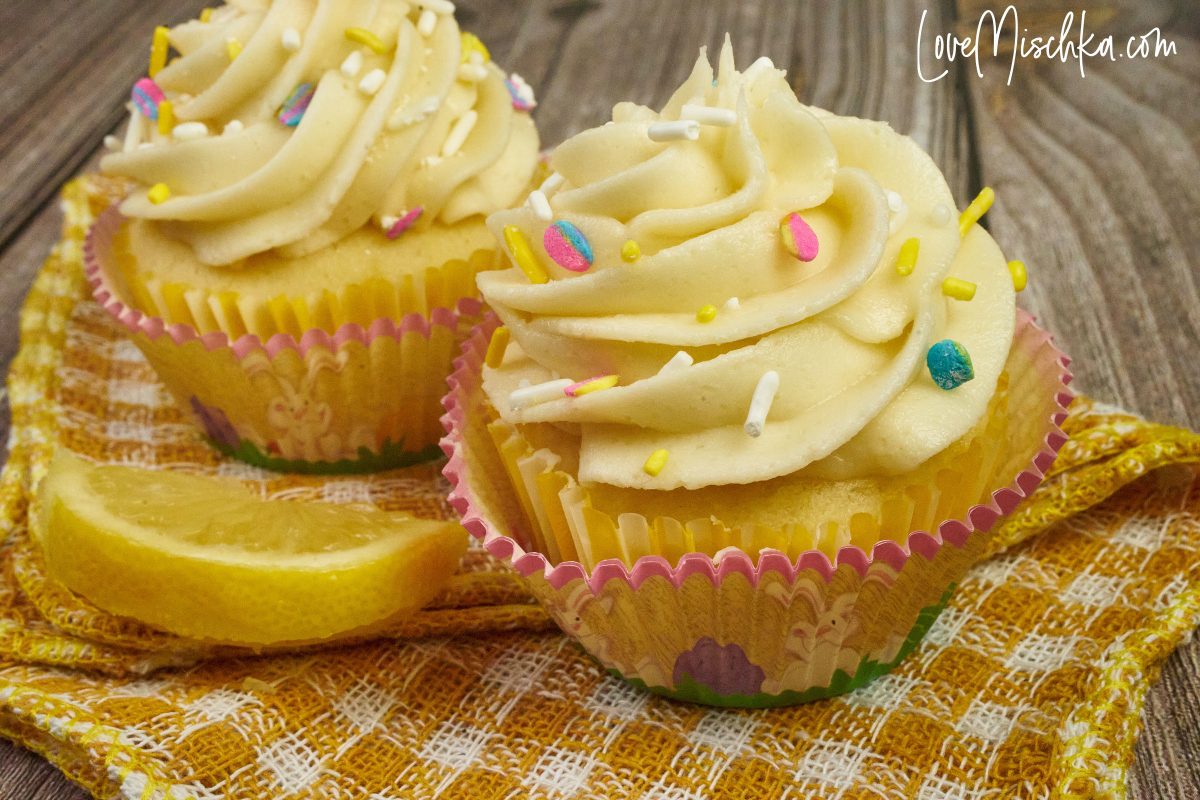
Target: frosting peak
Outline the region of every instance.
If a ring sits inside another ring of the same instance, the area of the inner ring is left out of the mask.
[[[813,476],[856,477],[900,472],[914,467],[967,433],[983,415],[1007,355],[1014,322],[1013,290],[1003,258],[987,233],[975,226],[962,238],[948,213],[955,203],[939,170],[919,147],[884,124],[834,115],[799,102],[781,71],[764,58],[739,73],[727,41],[715,76],[703,51],[690,76],[660,111],[622,102],[610,122],[569,139],[554,152],[548,198],[550,221],[530,206],[497,213],[488,219],[495,233],[515,230],[549,280],[536,284],[519,268],[479,275],[479,287],[512,335],[502,364],[484,371],[484,386],[494,407],[510,423],[552,423],[579,434],[579,480],[662,490],[761,481],[801,471]],[[975,379],[949,392],[937,387],[924,367],[930,345],[950,337],[973,359]],[[575,397],[548,394],[546,402],[514,405],[510,395],[522,385],[618,375],[617,386]],[[977,285],[971,302],[950,299],[941,290],[948,275]],[[906,275],[896,268],[901,245],[918,239],[920,255]],[[562,255],[563,246],[588,249],[584,270]],[[647,457],[664,449],[666,464],[644,469]],[[621,252],[640,252],[631,264]]]
[[[191,244],[200,261],[225,265],[273,247],[296,256],[320,249],[370,222],[379,225],[421,208],[418,224],[449,223],[511,205],[536,167],[538,140],[529,115],[517,112],[506,79],[474,37],[460,33],[452,15],[435,13],[442,3],[398,0],[239,0],[171,30],[167,38],[180,55],[137,88],[124,150],[104,157],[102,170],[165,190],[134,192],[121,207],[126,215],[168,222],[172,233]]]

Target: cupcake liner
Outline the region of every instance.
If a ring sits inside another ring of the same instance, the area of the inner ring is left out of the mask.
[[[783,706],[846,692],[890,670],[918,643],[964,574],[986,552],[988,529],[1038,486],[1066,438],[1060,427],[1070,401],[1068,360],[1030,316],[1019,310],[1014,343],[1005,369],[1008,383],[991,409],[987,424],[938,463],[913,473],[929,483],[904,487],[907,506],[879,511],[886,519],[933,520],[899,540],[879,539],[861,517],[831,521],[821,549],[796,550],[804,532],[724,526],[715,519],[685,520],[607,512],[593,507],[588,491],[562,470],[552,449],[531,445],[522,431],[497,419],[483,394],[480,377],[487,342],[498,321],[490,314],[470,334],[449,383],[442,446],[449,459],[444,471],[453,488],[449,498],[468,530],[495,556],[510,562],[564,631],[612,673],[651,690],[682,699],[724,706]],[[984,486],[970,470],[994,478]]]
[[[428,315],[411,313],[398,319],[378,318],[366,326],[347,322],[331,333],[315,327],[296,337],[282,332],[265,339],[249,333],[234,337],[220,330],[206,332],[145,313],[127,303],[104,253],[121,218],[114,210],[103,214],[90,231],[85,246],[85,270],[96,300],[124,327],[172,395],[193,414],[209,441],[222,452],[258,466],[289,472],[326,473],[364,472],[403,466],[438,457],[440,398],[463,332],[480,314],[481,304],[471,297],[458,300],[453,310],[437,307]]]

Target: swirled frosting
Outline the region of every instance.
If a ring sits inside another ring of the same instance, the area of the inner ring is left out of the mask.
[[[478,276],[481,291],[511,333],[503,363],[484,370],[484,390],[502,418],[513,423],[550,423],[579,436],[578,475],[580,482],[649,489],[695,488],[763,481],[794,473],[831,479],[904,473],[957,441],[980,421],[996,388],[1014,332],[1014,288],[1003,257],[988,233],[976,225],[960,237],[951,193],[937,167],[916,144],[882,123],[834,115],[799,103],[781,71],[764,58],[739,73],[727,41],[716,78],[703,51],[691,75],[660,112],[625,102],[615,107],[612,122],[576,135],[553,152],[552,223],[529,206],[496,213],[487,220],[497,237],[518,228],[550,279],[535,284],[517,267]],[[974,379],[948,392],[935,385],[925,363],[931,344],[949,338],[964,346],[974,363]],[[511,393],[523,385],[609,374],[620,376],[616,387],[531,405],[513,404]],[[561,268],[543,245],[545,229],[565,219],[587,240],[592,263],[584,272]],[[698,138],[655,142],[649,126],[679,119],[684,105],[733,110],[732,125],[701,124]],[[794,211],[800,213],[820,242],[812,261],[797,260],[781,242],[780,221]],[[744,427],[755,388],[768,370],[780,381],[760,436],[749,436]],[[911,237],[919,240],[919,257],[910,275],[895,269],[900,246]],[[977,284],[971,301],[952,300],[941,291],[947,276]],[[642,467],[658,449],[669,454],[657,476]],[[636,242],[642,255],[630,264],[620,254],[628,241]],[[694,363],[662,370],[682,350]],[[706,305],[717,311],[706,323],[697,312]]]
[[[172,235],[190,244],[200,262],[221,266],[276,247],[286,255],[303,255],[327,246],[370,222],[380,225],[420,207],[419,227],[438,221],[449,224],[511,205],[530,179],[537,162],[538,138],[528,114],[517,112],[503,73],[481,54],[469,59],[457,25],[441,0],[234,0],[206,17],[172,28],[168,40],[179,55],[152,78],[173,107],[175,131],[159,134],[154,123],[133,110],[125,148],[102,159],[103,171],[137,180],[146,187],[165,184],[170,197],[155,204],[144,189],[131,194],[121,207],[126,216],[162,221]],[[303,83],[315,89],[298,125],[290,126],[279,119],[281,108]],[[356,29],[369,33],[366,44],[346,34]]]

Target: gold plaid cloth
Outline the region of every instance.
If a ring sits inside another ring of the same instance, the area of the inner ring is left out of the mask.
[[[269,495],[371,503],[450,517],[436,465],[358,477],[286,477],[218,458],[202,441],[116,326],[90,300],[80,270],[81,238],[99,203],[80,180],[64,189],[65,235],[43,267],[21,315],[22,345],[9,379],[14,432],[0,490],[4,544],[0,554],[0,732],[43,754],[96,796],[164,800],[171,798],[664,798],[918,798],[922,800],[1123,796],[1144,696],[1162,661],[1200,619],[1200,478],[1200,436],[1079,400],[1065,425],[1071,435],[1045,485],[996,532],[997,555],[969,574],[915,653],[894,672],[845,697],[788,709],[745,711],[690,706],[644,694],[606,675],[552,627],[516,578],[478,549],[471,552],[454,584],[427,610],[381,640],[306,651],[268,654],[204,647],[101,612],[47,579],[25,530],[31,492],[56,444],[101,460],[232,475],[261,485]]]

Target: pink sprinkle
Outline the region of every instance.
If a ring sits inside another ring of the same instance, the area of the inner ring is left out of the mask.
[[[804,262],[809,262],[816,258],[819,248],[819,242],[816,234],[798,212],[793,212],[787,216],[785,222],[788,235],[785,239],[785,244],[789,252],[798,259]]]
[[[390,240],[396,238],[408,229],[420,218],[423,213],[423,207],[418,206],[407,212],[394,223],[386,232],[386,237]]]

